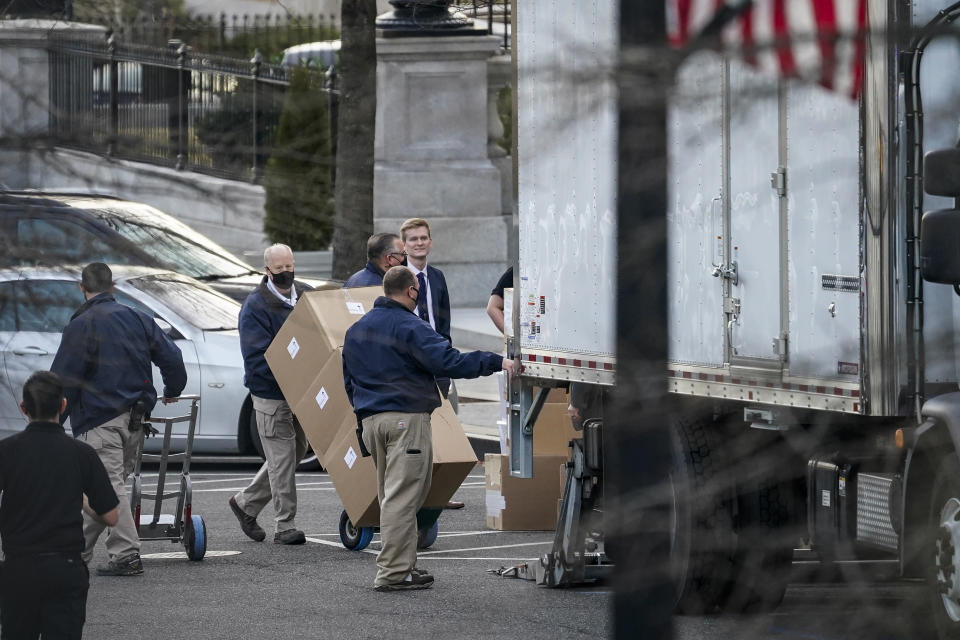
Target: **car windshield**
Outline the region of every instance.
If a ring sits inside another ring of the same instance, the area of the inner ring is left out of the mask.
[[[128,280],[129,284],[155,298],[191,324],[203,330],[229,330],[237,328],[240,304],[205,285],[196,282],[186,277],[175,274],[151,275]]]
[[[157,260],[158,266],[191,276],[198,279],[211,280],[258,273],[248,265],[198,234],[180,233],[178,229],[150,225],[141,220],[123,215],[109,215],[104,220],[121,235]]]

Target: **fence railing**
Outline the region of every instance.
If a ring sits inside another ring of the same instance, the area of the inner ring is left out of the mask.
[[[266,62],[259,56],[246,60],[192,51],[178,42],[162,48],[126,43],[113,36],[108,40],[50,39],[50,83],[51,129],[60,145],[224,177],[259,182],[276,142],[276,134],[289,84],[289,69]],[[331,103],[327,113],[335,113],[335,93],[328,82],[322,92]],[[335,116],[326,123],[335,149]]]
[[[195,14],[188,16],[141,17],[129,21],[107,25],[120,41],[162,47],[171,39],[178,39],[188,43],[197,50],[226,55],[248,58],[258,49],[268,62],[279,62],[284,48],[303,43],[339,38],[338,16],[334,14],[221,14]]]
[[[497,35],[502,37],[502,46],[505,51],[509,51],[511,47],[510,39],[512,31],[511,22],[512,0],[458,0],[453,3],[454,8],[470,17],[485,21],[487,25],[487,33],[491,35]]]

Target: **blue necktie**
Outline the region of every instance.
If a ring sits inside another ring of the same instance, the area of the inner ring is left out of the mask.
[[[418,314],[421,319],[429,323],[429,314],[427,304],[428,293],[426,283],[426,278],[423,272],[419,272],[417,276],[419,291],[417,305]]]

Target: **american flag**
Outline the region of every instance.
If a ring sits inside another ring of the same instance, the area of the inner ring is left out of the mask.
[[[717,38],[724,49],[742,56],[747,62],[770,72],[814,81],[831,90],[856,98],[862,89],[867,21],[867,0],[667,0],[668,35],[674,47],[682,47],[698,39]]]

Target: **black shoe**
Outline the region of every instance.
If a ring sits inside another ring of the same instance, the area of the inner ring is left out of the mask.
[[[139,555],[132,555],[125,558],[110,560],[107,564],[97,567],[97,575],[104,576],[130,576],[143,574],[144,570]]]
[[[266,537],[266,533],[258,524],[255,517],[244,512],[239,506],[234,497],[230,497],[229,502],[231,509],[237,518],[244,534],[253,540],[259,542],[263,541]]]
[[[305,534],[301,531],[297,529],[290,529],[275,533],[274,540],[274,544],[297,545],[304,544],[306,541]]]
[[[403,582],[375,586],[375,591],[381,592],[428,589],[432,587],[435,579],[429,573],[412,571]]]

